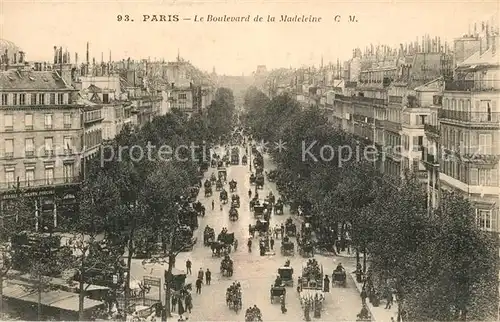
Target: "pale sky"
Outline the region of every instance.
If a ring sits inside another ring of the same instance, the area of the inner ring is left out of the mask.
[[[51,60],[54,45],[69,49],[74,60],[74,52],[78,52],[80,63],[85,57],[86,41],[90,42],[90,57],[100,61],[102,51],[107,61],[111,49],[113,61],[129,57],[174,60],[179,50],[181,56],[203,70],[211,71],[214,66],[218,74],[248,75],[260,64],[266,65],[268,69],[283,67],[299,67],[303,65],[319,65],[323,55],[325,63],[350,58],[353,47],[379,43],[398,46],[402,42],[412,41],[426,34],[452,39],[466,33],[472,24],[499,14],[499,1],[451,1],[441,0],[437,3],[430,1],[368,1],[358,2],[308,1],[252,1],[248,0],[218,1],[177,0],[173,5],[170,1],[149,1],[145,0],[127,1],[64,0],[60,1],[40,0],[25,2],[17,0],[0,0],[0,37],[14,42],[25,51],[28,60]],[[216,16],[240,16],[273,15],[278,20],[281,15],[311,15],[323,18],[320,23],[250,22],[195,22],[181,19],[186,18],[194,19],[194,15],[205,17],[210,14]],[[181,22],[142,22],[142,15],[179,14]],[[116,16],[128,14],[135,22],[116,22]],[[355,15],[359,23],[347,23],[348,15]],[[343,22],[335,23],[333,18],[341,14]]]

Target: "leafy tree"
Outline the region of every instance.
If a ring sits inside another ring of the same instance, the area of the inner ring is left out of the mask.
[[[17,233],[24,230],[31,229],[34,224],[34,217],[33,204],[30,199],[20,195],[20,197],[14,200],[10,200],[5,202],[3,211],[0,214],[0,312],[3,312],[3,280],[7,275],[12,266],[12,261],[13,249],[11,245],[12,238],[16,236]]]

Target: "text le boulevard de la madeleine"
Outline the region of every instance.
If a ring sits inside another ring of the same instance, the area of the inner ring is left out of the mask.
[[[237,23],[241,22],[274,23],[310,23],[333,22],[341,22],[345,21],[351,23],[359,21],[355,15],[336,15],[334,14],[325,18],[320,16],[308,15],[300,15],[296,14],[292,15],[286,15],[286,14],[277,16],[269,15],[251,15],[241,16],[219,15],[196,15],[189,17],[187,16],[183,17],[177,14],[143,14],[137,21],[132,15],[125,14],[121,15],[117,15],[117,21],[122,22],[142,22],[146,23],[163,22],[169,22],[173,23],[181,21],[187,21],[207,23]]]

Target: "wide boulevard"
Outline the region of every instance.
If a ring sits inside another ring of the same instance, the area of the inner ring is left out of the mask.
[[[198,240],[192,251],[179,254],[176,261],[176,268],[185,271],[185,261],[191,259],[193,275],[188,276],[187,283],[194,283],[199,268],[212,270],[212,285],[203,285],[201,296],[193,292],[193,311],[188,315],[190,321],[244,321],[245,311],[249,306],[257,305],[262,312],[263,320],[268,321],[286,320],[295,321],[303,320],[304,316],[295,286],[303,263],[308,260],[299,255],[296,250],[295,256],[289,258],[294,269],[294,287],[287,287],[286,305],[288,312],[282,315],[279,303],[271,304],[270,297],[270,288],[276,277],[278,268],[284,265],[287,257],[280,255],[280,240],[275,240],[275,255],[259,256],[258,239],[254,238],[252,253],[248,252],[247,244],[249,224],[255,224],[255,219],[249,209],[248,189],[255,191],[255,186],[251,186],[249,181],[250,171],[249,166],[234,165],[227,168],[227,180],[235,179],[238,183],[237,192],[242,200],[239,210],[239,220],[229,221],[229,203],[220,210],[219,193],[214,189],[213,197],[204,198],[203,188],[200,190],[199,199],[206,207],[206,217],[199,217],[199,229],[194,233]],[[352,280],[348,276],[347,287],[334,286],[326,296],[323,312],[320,320],[339,321],[354,321],[362,303]],[[214,228],[217,235],[224,226],[230,232],[234,232],[239,244],[237,251],[230,254],[235,266],[233,277],[222,277],[220,273],[220,258],[211,256],[211,250],[203,245],[203,231],[206,225]],[[143,265],[141,260],[134,260],[131,272],[133,279],[142,280],[143,276],[154,276],[163,278],[166,265],[156,264]],[[243,309],[237,313],[227,307],[225,301],[226,288],[234,281],[238,281],[242,286]],[[355,263],[353,258],[339,257],[327,257],[316,255],[316,260],[323,265],[324,273],[331,277],[332,272],[339,262],[343,264],[348,273],[354,270]],[[283,223],[291,216],[285,207],[284,215],[272,215],[270,227]],[[274,184],[266,181],[264,188],[258,192],[262,200],[271,190],[276,197],[279,195]],[[267,155],[263,155],[265,171],[270,171],[274,165]],[[217,169],[212,168],[205,174],[206,179]],[[300,230],[300,223],[296,216],[292,217]],[[212,212],[212,200],[215,200],[215,208]],[[227,183],[225,189],[229,192]]]

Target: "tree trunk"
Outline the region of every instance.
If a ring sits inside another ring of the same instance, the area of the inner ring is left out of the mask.
[[[85,296],[84,298],[85,292],[84,277],[84,273],[82,269],[83,267],[83,261],[82,259],[82,264],[80,270],[79,289],[79,321],[83,321],[85,320],[84,311],[84,304]]]
[[[41,277],[38,282],[39,283],[37,291],[38,295],[37,300],[37,321],[42,321],[42,303],[41,305],[42,297],[42,292]]]
[[[360,262],[360,258],[359,247],[356,247],[356,269],[359,266]]]
[[[127,312],[129,305],[130,296],[130,292],[131,264],[134,251],[133,241],[133,237],[134,233],[132,232],[131,232],[128,243],[128,247],[127,266],[127,275],[125,280],[124,295],[124,310],[123,310],[125,319],[126,321]]]
[[[6,274],[0,273],[0,313],[3,313],[4,310],[3,305],[3,283],[4,275]]]
[[[366,255],[367,255],[366,252],[366,247],[364,247],[363,252],[363,272],[365,275],[367,270],[366,263],[367,262]]]
[[[163,320],[167,322],[167,319],[172,317],[171,312],[171,283],[172,271],[175,266],[175,261],[176,257],[174,254],[170,253],[168,257],[169,257],[168,262],[168,266],[167,273],[165,277],[165,306],[163,314]]]

